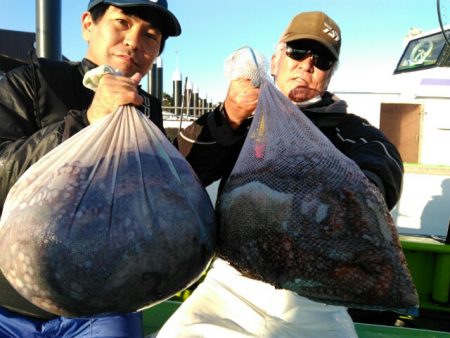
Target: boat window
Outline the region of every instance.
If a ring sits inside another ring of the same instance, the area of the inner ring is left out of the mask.
[[[414,71],[441,65],[442,64],[447,64],[447,60],[443,60],[443,58],[447,59],[449,56],[446,50],[447,48],[443,34],[440,32],[435,34],[412,40],[409,42],[394,72],[397,73],[408,71]]]

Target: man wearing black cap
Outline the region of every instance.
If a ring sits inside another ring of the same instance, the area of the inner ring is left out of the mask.
[[[9,190],[25,170],[47,153],[80,130],[122,105],[130,104],[135,105],[163,131],[161,103],[138,86],[140,80],[148,72],[154,61],[162,51],[167,37],[181,35],[181,29],[177,18],[169,11],[167,0],[91,0],[82,16],[82,34],[88,45],[85,57],[81,62],[74,63],[51,61],[34,57],[29,65],[11,70],[0,82],[0,180],[0,213]],[[43,337],[142,337],[142,318],[140,313],[82,318],[70,318],[58,317],[35,306],[18,294],[0,273],[0,337],[18,338]],[[82,85],[84,73],[100,65],[108,65],[119,71],[121,75],[103,75],[95,93]]]
[[[322,12],[305,12],[295,16],[282,34],[271,62],[271,73],[278,89],[300,108],[303,112],[341,152],[354,161],[382,193],[389,208],[393,208],[399,199],[403,174],[402,160],[394,145],[376,128],[360,117],[347,113],[347,104],[326,90],[338,62],[341,45],[341,30],[334,20]],[[278,289],[267,283],[244,276],[223,259],[216,259],[204,280],[159,331],[157,338],[192,337],[295,337],[344,338],[357,337],[352,320],[345,307],[329,305],[312,301],[289,290]],[[183,131],[176,141],[181,152],[185,155],[205,185],[220,179],[219,194],[235,164],[247,135],[258,100],[259,88],[254,88],[250,79],[237,79],[231,81],[225,102],[213,111],[205,115]],[[209,151],[210,161],[203,160]]]

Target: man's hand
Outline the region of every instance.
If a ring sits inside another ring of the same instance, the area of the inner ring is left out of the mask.
[[[253,114],[257,105],[259,94],[259,88],[254,88],[250,79],[237,79],[231,81],[229,87],[227,95],[224,104],[227,118],[232,128],[235,129],[239,127],[241,123]]]
[[[143,98],[138,93],[138,85],[142,78],[141,73],[136,73],[130,78],[118,75],[106,74],[101,77],[93,99],[92,103],[87,112],[87,118],[91,124],[103,117],[115,111],[120,106],[131,104],[137,106],[141,105],[143,102]]]

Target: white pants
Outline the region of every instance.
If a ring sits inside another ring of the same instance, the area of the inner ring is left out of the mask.
[[[265,337],[282,338],[286,337],[307,338],[358,338],[353,322],[345,307],[328,305],[311,301],[290,291],[275,288],[269,284],[244,277],[224,260],[216,259],[205,279],[169,319],[162,328],[155,336],[159,338],[184,337],[232,338],[245,337]]]

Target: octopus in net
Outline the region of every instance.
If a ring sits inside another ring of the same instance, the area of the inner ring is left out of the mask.
[[[67,162],[57,170],[40,177],[37,185],[35,174],[26,175],[15,185],[8,196],[0,226],[1,270],[13,287],[29,302],[52,314],[68,316],[79,316],[115,312],[130,312],[156,304],[172,296],[198,279],[215,253],[217,234],[214,211],[208,195],[185,160],[176,158],[169,159],[143,153],[138,158],[133,154],[122,153],[120,158],[106,158],[91,166],[83,165],[77,161]]]
[[[218,207],[220,230],[219,255],[228,261],[246,276],[267,282],[277,287],[291,290],[311,299],[330,304],[374,310],[391,310],[407,313],[417,306],[417,295],[390,216],[380,205],[376,192],[369,190],[374,188],[369,186],[365,192],[350,185],[338,190],[327,190],[325,185],[318,184],[305,190],[304,182],[293,189],[295,182],[286,182],[281,192],[261,182],[256,175],[253,180],[231,179],[228,183],[228,189],[221,195]]]

